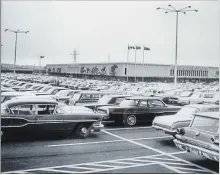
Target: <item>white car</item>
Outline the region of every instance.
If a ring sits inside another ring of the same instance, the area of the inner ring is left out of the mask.
[[[179,112],[174,115],[160,116],[154,118],[152,125],[152,127],[156,128],[157,130],[161,130],[168,134],[175,136],[177,133],[177,129],[189,126],[190,123],[193,117],[193,114],[200,112],[218,112],[219,110],[219,106],[214,104],[195,104],[191,105],[187,105],[183,107],[182,108]]]

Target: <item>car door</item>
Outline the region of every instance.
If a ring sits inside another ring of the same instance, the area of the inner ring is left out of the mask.
[[[42,132],[46,134],[48,132],[55,132],[59,131],[61,126],[62,126],[63,120],[63,116],[61,115],[55,115],[55,109],[57,104],[37,104],[36,106],[37,110],[36,117],[36,121],[37,129]]]
[[[157,99],[149,99],[148,102],[148,106],[150,110],[151,116],[159,116],[164,115],[164,111],[165,105],[161,100]]]
[[[148,101],[146,100],[140,100],[137,106],[136,113],[135,111],[137,119],[140,121],[148,121],[152,120],[152,118],[150,110],[148,106]]]
[[[13,132],[14,131],[17,133],[21,133],[21,132],[26,134],[26,135],[28,134],[36,131],[35,119],[36,115],[36,106],[33,104],[21,104],[23,105],[18,105],[10,107],[10,114],[7,122],[9,122],[8,125],[9,127],[13,128]]]

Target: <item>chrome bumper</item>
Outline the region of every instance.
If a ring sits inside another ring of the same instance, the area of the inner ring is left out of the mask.
[[[94,123],[91,128],[91,132],[100,132],[102,128],[103,130],[104,126],[101,122],[99,123]]]
[[[193,153],[207,158],[211,160],[218,161],[219,163],[219,152],[210,150],[203,148],[190,144],[182,142],[176,139],[175,138],[174,142],[176,146],[177,147],[182,150],[184,150],[188,152],[192,152]]]
[[[176,130],[174,130],[162,127],[156,125],[152,125],[152,127],[158,130],[161,130],[165,132],[166,134],[175,135],[177,134]]]

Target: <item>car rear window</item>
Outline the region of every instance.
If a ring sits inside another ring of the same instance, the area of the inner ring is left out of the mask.
[[[219,126],[219,119],[206,117],[199,116],[195,116],[195,117],[191,125],[192,128],[194,128],[208,132],[210,132],[217,133]]]

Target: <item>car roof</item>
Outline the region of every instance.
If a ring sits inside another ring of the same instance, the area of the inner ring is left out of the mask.
[[[160,100],[160,98],[158,97],[147,97],[137,96],[134,96],[130,97],[126,97],[127,100],[154,100],[152,99]]]
[[[15,91],[11,91],[9,92],[3,92],[2,91],[1,96],[11,96],[24,95],[35,95],[29,92],[19,92]]]
[[[17,105],[28,104],[52,104],[50,103],[54,104],[58,104],[58,102],[56,100],[43,98],[42,99],[38,98],[30,98],[32,99],[25,98],[22,98],[18,99],[12,99],[7,101],[3,103],[1,103],[10,107],[11,106]]]
[[[106,92],[102,91],[91,91],[87,90],[89,91],[86,90],[85,91],[81,91],[77,93],[84,94],[112,94],[112,92],[108,92],[104,91]]]
[[[203,112],[194,114],[196,116],[200,116],[204,117],[215,118],[219,119],[219,112]]]
[[[124,94],[126,95],[120,94],[108,94],[105,96],[109,96],[114,98],[115,97],[131,97],[133,95],[128,95]]]

